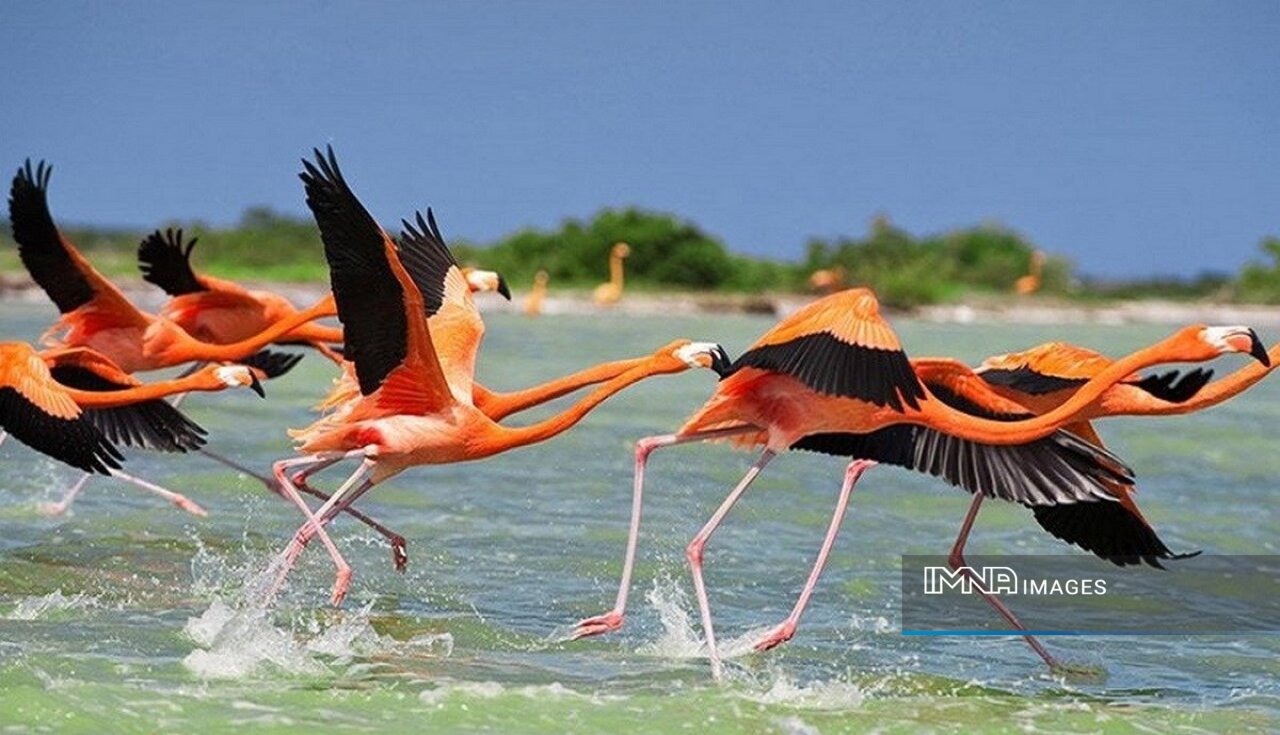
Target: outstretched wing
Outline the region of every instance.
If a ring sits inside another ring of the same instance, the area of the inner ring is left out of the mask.
[[[469,403],[471,399],[477,353],[484,334],[484,323],[475,305],[466,278],[443,240],[432,211],[428,208],[426,220],[420,213],[415,213],[416,224],[402,219],[403,230],[399,242],[399,258],[423,297],[436,351],[443,372],[455,397]]]
[[[111,325],[128,326],[146,326],[148,320],[123,295],[118,289],[93,268],[61,234],[53,222],[47,203],[47,189],[52,168],[41,162],[34,172],[29,159],[13,178],[10,192],[9,209],[14,238],[18,245],[20,258],[32,277],[55,303],[61,313],[66,314],[93,303],[98,317]]]
[[[54,381],[46,365],[35,350],[23,343],[7,343],[0,346],[0,428],[34,449],[81,470],[106,474],[119,467],[123,457],[105,436],[82,413],[77,405]]]
[[[809,435],[791,447],[848,457],[871,459],[932,475],[965,490],[1032,506],[1088,502],[1118,502],[1117,488],[1133,484],[1133,473],[1118,457],[1063,430],[1042,439],[1019,445],[990,445],[963,439],[919,425],[897,424],[866,434],[834,433]],[[952,391],[945,383],[925,379],[925,385],[934,397],[957,410],[995,420],[1020,420],[1032,416],[1003,402],[994,411]]]
[[[190,255],[199,238],[192,237],[184,246],[182,229],[168,228],[163,233],[157,229],[141,241],[137,253],[140,269],[145,280],[159,287],[172,297],[208,290],[191,268]]]
[[[1111,364],[1110,358],[1089,349],[1062,342],[1048,342],[1021,352],[998,355],[986,359],[976,371],[989,384],[1005,387],[1031,395],[1039,395],[1078,388]],[[1185,374],[1175,370],[1146,376],[1131,376],[1122,382],[1147,392],[1155,398],[1174,403],[1184,402],[1194,396],[1213,376],[1212,370],[1198,368]]]
[[[315,149],[316,163],[304,160],[303,180],[308,204],[317,220],[330,269],[331,283],[345,337],[344,355],[354,363],[362,395],[379,392],[379,404],[394,412],[425,413],[444,406],[453,398],[441,369],[428,330],[423,296],[401,264],[395,245],[355,196],[342,176],[331,147],[326,156]]]
[[[850,289],[823,298],[803,308],[777,325],[763,336],[732,365],[731,373],[746,367],[791,375],[816,392],[839,397],[854,398],[901,411],[905,404],[917,409],[925,394],[905,355],[895,334],[879,313],[878,302],[868,289]]]
[[[206,431],[165,400],[155,399],[112,408],[83,408],[83,416],[114,444],[166,452],[185,452],[203,447]],[[68,387],[86,391],[113,391],[131,387],[131,382],[122,382],[87,365],[70,363],[52,366],[50,372],[57,382]]]

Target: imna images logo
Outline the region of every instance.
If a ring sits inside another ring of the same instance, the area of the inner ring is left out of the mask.
[[[923,570],[923,593],[927,595],[943,595],[950,589],[962,594],[1021,595],[1106,595],[1106,579],[1055,579],[1043,578],[1035,579],[1021,578],[1012,568],[1004,566],[967,567],[925,566]]]

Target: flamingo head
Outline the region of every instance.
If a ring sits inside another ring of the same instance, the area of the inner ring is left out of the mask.
[[[475,269],[465,269],[464,274],[472,292],[497,292],[509,301],[512,297],[509,288],[504,278],[498,272]]]
[[[611,252],[611,255],[616,258],[626,258],[631,254],[631,250],[629,246],[626,242],[618,242],[613,245]]]
[[[212,373],[222,386],[231,388],[238,387],[248,387],[260,396],[265,398],[265,392],[260,380],[259,370],[242,365],[229,365],[225,366],[212,366]]]
[[[718,344],[709,342],[688,342],[675,349],[673,353],[675,357],[691,368],[706,368],[712,370],[722,377],[726,376],[731,368],[731,361],[725,349]]]
[[[1200,339],[1212,349],[1216,351],[1214,356],[1233,352],[1250,355],[1263,365],[1269,367],[1271,363],[1270,357],[1264,345],[1254,330],[1243,326],[1228,326],[1214,327],[1210,326],[1200,328]]]

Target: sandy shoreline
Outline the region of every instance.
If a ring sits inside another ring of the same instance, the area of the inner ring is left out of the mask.
[[[1093,304],[1074,303],[1058,300],[1020,299],[1012,297],[1003,302],[988,297],[976,302],[933,305],[891,314],[938,323],[1099,324],[1149,323],[1176,324],[1199,322],[1280,326],[1280,306],[1271,305],[1147,300]],[[543,314],[617,313],[640,316],[658,316],[679,313],[689,314],[738,313],[769,314],[780,317],[792,313],[815,297],[795,294],[716,294],[632,292],[617,305],[605,308],[595,306],[588,290],[550,293],[543,302]],[[0,278],[0,302],[36,303],[48,300],[45,294],[27,279]],[[246,286],[273,290],[301,306],[316,301],[326,290],[321,284],[264,283]],[[156,309],[165,299],[165,294],[141,280],[118,283],[128,297],[146,309]],[[524,294],[516,293],[511,303],[489,293],[477,299],[481,312],[520,312]]]

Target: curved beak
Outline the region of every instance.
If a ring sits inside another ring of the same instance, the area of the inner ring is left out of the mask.
[[[1248,354],[1256,359],[1263,365],[1267,367],[1271,367],[1271,361],[1268,352],[1258,336],[1253,330],[1250,330],[1251,342],[1250,349]]]
[[[733,371],[732,361],[727,352],[723,347],[717,344],[715,348],[712,352],[712,356],[710,368],[722,379],[729,377]]]
[[[504,277],[500,273],[497,277],[497,292],[503,296],[506,300],[510,301],[512,297],[507,283]]]
[[[255,371],[251,371],[251,383],[249,387],[262,398],[266,397],[264,388]]]

